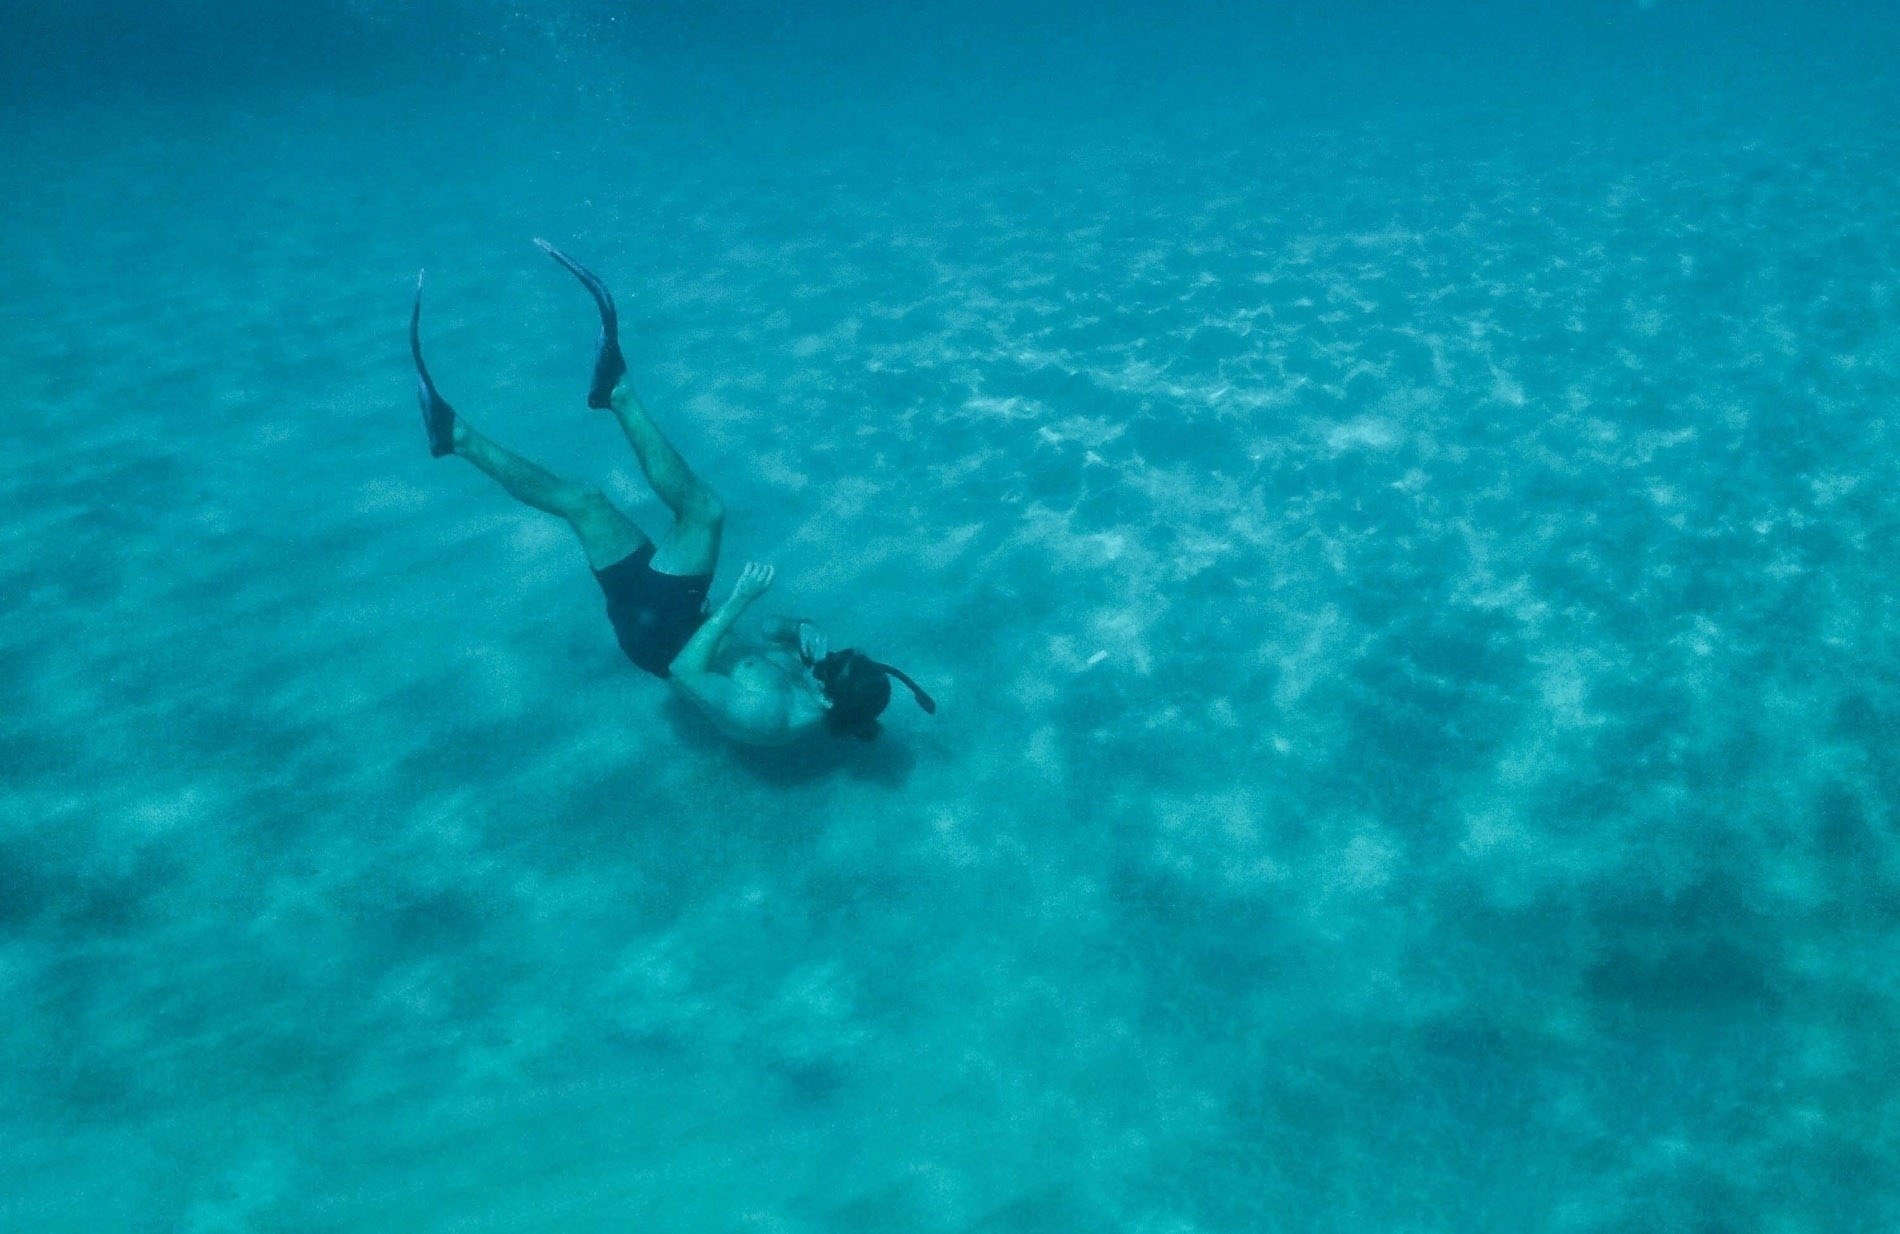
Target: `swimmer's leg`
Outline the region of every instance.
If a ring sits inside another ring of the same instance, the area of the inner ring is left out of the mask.
[[[564,479],[515,454],[482,435],[457,414],[438,392],[424,364],[419,338],[422,278],[419,272],[410,331],[411,347],[419,384],[419,401],[433,456],[460,455],[497,482],[518,501],[563,518],[577,534],[591,567],[599,571],[627,557],[648,543],[643,531],[609,502],[599,490]]]
[[[710,574],[716,566],[723,531],[723,507],[717,496],[694,473],[646,413],[631,388],[619,384],[627,370],[617,340],[617,315],[611,295],[599,278],[542,239],[535,243],[581,281],[594,298],[602,320],[593,384],[588,397],[589,406],[613,410],[649,484],[676,517],[673,527],[659,540],[652,568],[664,573],[679,575]]]
[[[418,379],[418,399],[432,457],[443,457],[453,452],[453,432],[458,420],[452,408],[436,389],[424,363],[419,336],[419,327],[424,273],[418,272],[410,329],[412,355]]]
[[[712,489],[697,477],[646,412],[631,389],[623,387],[614,391],[610,406],[636,456],[649,485],[674,514],[674,525],[659,539],[652,568],[663,573],[687,576],[713,573],[716,567],[723,531],[724,506]]]
[[[580,540],[590,566],[598,572],[632,554],[648,542],[644,533],[596,488],[562,478],[509,451],[458,418],[453,428],[454,451],[493,479],[517,501],[565,519]]]
[[[601,318],[593,377],[587,400],[589,408],[606,409],[616,385],[628,370],[617,337],[617,313],[611,294],[601,280],[590,271],[544,240],[537,238],[534,243],[578,278],[594,299]]]

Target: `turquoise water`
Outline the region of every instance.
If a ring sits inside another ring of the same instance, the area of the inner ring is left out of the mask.
[[[1494,1231],[1885,1231],[1900,1227],[1900,618],[1891,584],[1900,522],[1900,189],[1892,19],[1845,5],[1527,5],[940,9],[904,16],[833,7],[536,5],[139,6],[97,1],[14,12],[0,115],[0,390],[0,702],[0,1230]],[[450,400],[491,436],[661,522],[619,437],[582,406],[594,321],[578,287],[528,244],[542,234],[569,248],[617,289],[634,381],[730,513],[720,588],[754,557],[780,570],[765,609],[806,614],[918,676],[943,704],[932,719],[897,701],[877,744],[738,753],[622,658],[567,529],[423,448],[403,335],[415,269],[430,269],[430,363]]]

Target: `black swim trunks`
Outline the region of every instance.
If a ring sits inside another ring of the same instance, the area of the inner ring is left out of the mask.
[[[662,678],[667,677],[669,664],[701,625],[713,575],[678,576],[661,573],[650,566],[656,547],[649,542],[631,555],[595,573],[606,599],[607,611],[622,649],[637,667]]]

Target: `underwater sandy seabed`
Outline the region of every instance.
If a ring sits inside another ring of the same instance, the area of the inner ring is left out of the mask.
[[[594,112],[440,91],[10,114],[4,168],[0,589],[0,1227],[25,1230],[1886,1230],[1896,1225],[1900,652],[1895,643],[1896,165],[1880,124],[1824,103],[1766,129],[1686,106],[1667,130],[1636,114],[1463,127],[1396,113],[1334,124],[1197,111],[1138,125],[1055,121],[916,126],[838,108],[816,119],[618,99]],[[610,425],[580,406],[594,324],[581,292],[526,242],[562,242],[617,289],[635,383],[731,513],[721,587],[749,557],[780,568],[765,609],[808,615],[923,680],[943,704],[932,720],[896,700],[875,746],[737,754],[620,657],[575,544],[465,466],[425,456],[402,337],[414,269],[430,267],[429,359],[448,398],[489,434],[622,500],[651,528],[658,510]]]

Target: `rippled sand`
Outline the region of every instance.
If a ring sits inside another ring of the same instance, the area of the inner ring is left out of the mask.
[[[1893,586],[1900,197],[1889,144],[1855,114],[1753,129],[1710,114],[1657,136],[1643,115],[1469,132],[1421,115],[1333,125],[1207,110],[1141,126],[1035,122],[957,130],[882,118],[648,110],[636,93],[599,116],[418,92],[232,110],[38,114],[9,134],[0,425],[0,773],[0,1226],[22,1229],[1502,1230],[1883,1229],[1896,1221],[1896,887],[1900,658]],[[593,324],[581,293],[526,242],[555,236],[617,288],[636,380],[657,417],[731,508],[723,585],[746,557],[779,565],[771,608],[810,615],[923,680],[943,704],[932,720],[896,700],[876,746],[736,754],[623,660],[566,530],[422,449],[401,335],[414,268],[430,266],[430,362],[450,400],[492,435],[657,517],[612,426],[580,407]]]

